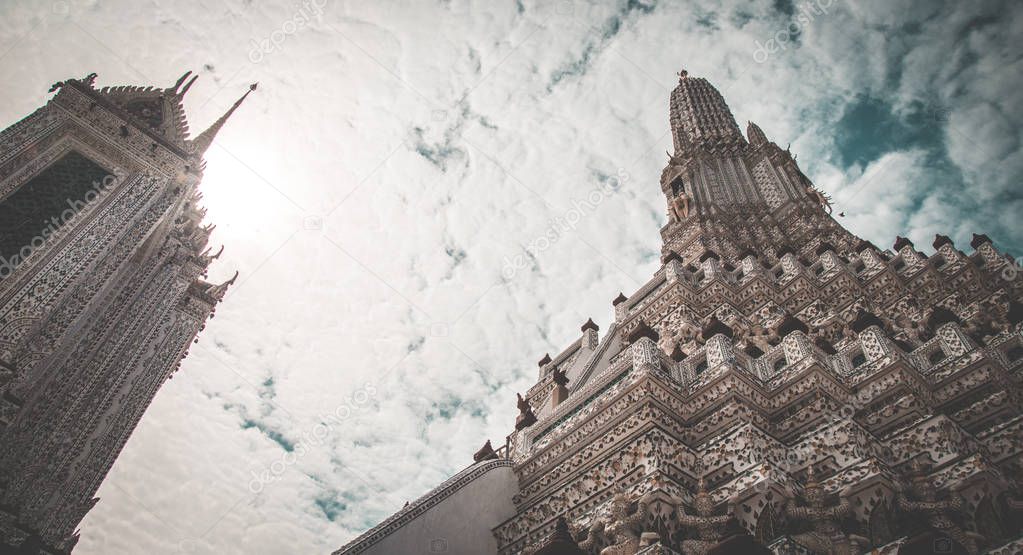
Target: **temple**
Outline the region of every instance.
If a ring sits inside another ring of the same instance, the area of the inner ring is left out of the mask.
[[[968,254],[939,234],[929,255],[902,236],[884,250],[850,233],[831,217],[831,200],[807,178],[791,155],[751,122],[743,136],[722,96],[708,81],[682,73],[669,102],[669,118],[674,148],[659,179],[669,218],[661,231],[662,265],[642,288],[612,300],[614,321],[603,334],[591,320],[562,352],[540,359],[536,384],[519,396],[515,426],[497,449],[488,440],[465,470],[336,551],[334,555],[419,553],[527,555],[610,555],[704,553],[1019,553],[1023,548],[1023,333],[1023,281],[1007,270],[1015,261],[997,250],[986,235],[974,235]]]
[[[56,555],[70,553],[78,539],[77,526],[97,500],[94,494],[161,385],[176,371],[189,347],[234,280],[217,284],[204,280],[208,267],[220,255],[206,247],[213,227],[202,223],[205,213],[198,188],[204,169],[203,155],[238,102],[207,131],[190,140],[181,102],[195,80],[188,72],[169,88],[127,86],[94,88],[95,74],[54,84],[50,92],[59,91],[46,105],[0,133],[0,505],[0,553]]]

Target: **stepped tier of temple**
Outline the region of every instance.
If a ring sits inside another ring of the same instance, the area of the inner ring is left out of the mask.
[[[683,73],[669,103],[674,147],[660,181],[669,209],[669,222],[662,230],[662,266],[639,291],[613,299],[614,321],[603,334],[591,320],[582,325],[580,337],[559,354],[540,360],[538,382],[520,397],[515,429],[498,450],[487,443],[469,468],[335,553],[498,553],[502,555],[728,553],[1018,553],[1023,550],[1023,282],[1013,259],[997,251],[986,235],[974,235],[967,251],[938,234],[928,255],[902,236],[884,250],[848,232],[831,215],[830,199],[811,184],[794,159],[751,123],[744,138],[719,92],[706,81]],[[483,539],[460,540],[463,530],[489,531]]]

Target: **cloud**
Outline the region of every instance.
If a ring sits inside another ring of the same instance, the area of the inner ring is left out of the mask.
[[[232,2],[219,6],[68,2],[63,13],[46,4],[7,1],[0,10],[1,59],[7,71],[4,126],[45,104],[50,83],[96,70],[101,84],[170,84],[186,69],[203,67],[185,103],[193,131],[214,120],[251,81],[262,83],[210,148],[203,189],[216,242],[227,246],[211,277],[242,275],[174,379],[162,389],[99,491],[100,502],[85,520],[78,553],[258,553],[329,552],[458,471],[487,438],[500,443],[515,422],[515,395],[533,384],[536,360],[576,339],[580,324],[592,316],[605,330],[612,317],[610,301],[619,291],[633,292],[656,270],[665,206],[657,181],[670,142],[667,98],[681,67],[718,85],[740,123],[754,119],[779,145],[789,144],[812,179],[834,196],[849,228],[882,246],[905,234],[924,249],[938,230],[965,246],[972,232],[986,232],[1004,249],[1020,252],[1021,107],[1019,45],[1013,40],[1023,9],[1011,2],[870,1],[563,2],[391,4],[340,4],[327,0],[321,13],[253,64],[250,46],[296,16],[294,4]],[[545,249],[526,248],[611,175],[630,177]],[[309,434],[369,383],[377,392],[317,444]],[[257,494],[249,488],[253,476],[308,446]],[[527,252],[528,261],[511,278],[501,275],[506,260]],[[785,45],[759,63],[755,52],[771,38]]]

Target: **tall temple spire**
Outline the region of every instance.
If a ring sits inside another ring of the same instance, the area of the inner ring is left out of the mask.
[[[975,235],[969,256],[939,237],[930,259],[904,239],[884,254],[830,218],[827,196],[815,188],[790,155],[750,123],[748,144],[717,90],[683,71],[671,99],[671,125],[676,147],[659,179],[671,217],[662,230],[662,266],[628,298],[623,294],[613,301],[614,321],[594,345],[585,340],[597,327],[586,322],[583,339],[570,329],[566,348],[541,360],[537,383],[518,396],[519,416],[503,447],[474,457],[474,463],[402,511],[336,551],[333,555],[386,555],[409,552],[419,538],[446,538],[437,551],[507,555],[610,552],[657,553],[879,553],[943,542],[951,553],[1019,553],[1023,544],[1019,529],[1002,526],[996,507],[1003,500],[1023,507],[1019,475],[1023,448],[1023,280],[1014,279],[1015,260],[994,250],[990,237]],[[936,463],[925,470],[906,466],[921,459]],[[801,481],[803,502],[791,498]],[[893,508],[908,518],[891,519]]]
[[[705,79],[692,77],[684,70],[679,73],[679,83],[672,93],[670,101],[670,120],[676,154],[682,154],[694,147],[712,148],[721,144],[742,143],[744,139],[723,97],[718,90]]]
[[[234,112],[242,103],[251,92],[257,89],[258,83],[253,83],[245,93],[217,120],[206,130],[190,142],[193,153],[201,155],[209,148],[219,131]]]
[[[237,276],[219,285],[203,280],[215,256],[206,249],[212,226],[200,226],[204,213],[182,100],[196,78],[190,71],[165,86],[95,86],[96,74],[57,83],[52,100],[0,134],[7,149],[20,155],[5,161],[0,197],[0,283],[0,459],[0,553],[70,554],[79,540],[79,524],[97,501],[97,490],[160,387],[171,376]],[[67,206],[89,205],[89,218],[67,217]],[[32,326],[18,325],[31,313]],[[208,145],[215,128],[199,143]],[[97,194],[110,202],[91,202]],[[53,125],[71,119],[75,125]],[[39,235],[44,223],[50,232]]]

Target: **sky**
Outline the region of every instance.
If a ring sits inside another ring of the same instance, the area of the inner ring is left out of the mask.
[[[619,1],[255,2],[5,0],[0,6],[0,126],[8,126],[47,102],[51,83],[96,72],[98,85],[171,85],[188,69],[201,75],[184,101],[193,134],[217,118],[253,81],[260,84],[210,147],[202,189],[215,246],[227,246],[210,279],[239,278],[174,378],[161,389],[98,492],[100,501],[84,520],[77,555],[154,553],[281,554],[330,552],[466,466],[485,439],[501,445],[517,414],[515,398],[536,380],[536,361],[574,341],[589,316],[607,330],[614,296],[635,291],[656,271],[666,207],[657,182],[669,148],[668,99],[680,69],[710,80],[723,93],[742,129],[752,119],[779,145],[788,145],[814,183],[832,196],[841,223],[884,249],[904,234],[926,253],[938,231],[967,251],[972,232],[987,233],[1003,251],[1023,253],[1021,171],[1023,3],[1006,1]]]

